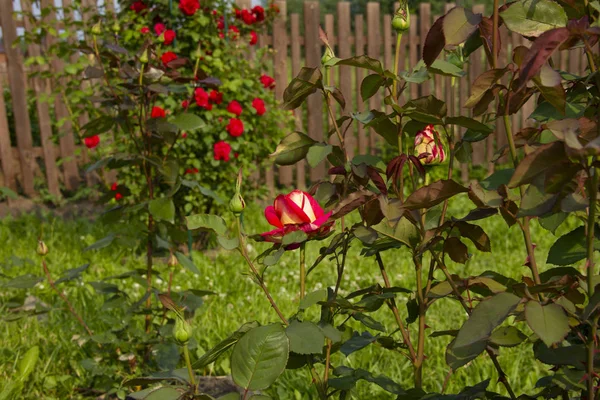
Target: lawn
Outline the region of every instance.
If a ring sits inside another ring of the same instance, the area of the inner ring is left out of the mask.
[[[61,301],[43,281],[28,290],[2,289],[0,293],[0,312],[7,320],[0,328],[0,388],[15,378],[15,361],[34,345],[40,345],[40,362],[20,398],[37,399],[95,398],[99,393],[89,389],[105,384],[103,376],[108,371],[120,378],[115,387],[132,375],[127,357],[102,358],[105,353],[89,351],[89,345],[81,346],[86,339],[85,333],[70,315]],[[36,253],[37,239],[41,231],[49,248],[48,263],[55,278],[68,269],[91,263],[80,279],[64,286],[68,296],[95,333],[110,331],[106,316],[113,314],[89,283],[126,272],[132,268],[143,268],[144,259],[110,248],[86,252],[81,250],[107,235],[111,227],[82,218],[65,220],[48,215],[18,217],[0,220],[0,241],[5,244],[0,250],[0,284],[12,277],[26,273],[42,276],[40,261]],[[246,268],[241,257],[233,251],[193,252],[193,259],[201,272],[198,276],[184,269],[178,271],[174,278],[174,290],[193,288],[214,291],[216,295],[206,296],[193,321],[196,348],[191,351],[195,359],[246,322],[255,320],[261,323],[276,322],[277,318],[259,289],[245,274]],[[493,254],[474,251],[467,265],[449,264],[451,272],[463,276],[476,275],[491,269],[517,279],[529,273],[523,265],[526,255],[518,227],[509,229],[500,216],[483,221],[481,225],[491,238]],[[412,387],[411,364],[401,355],[372,345],[347,357],[337,352],[333,358],[333,364],[367,369],[375,374],[385,374],[406,388]],[[284,315],[294,315],[298,306],[298,251],[285,253],[279,263],[266,271],[265,279]],[[499,360],[517,394],[532,391],[537,380],[548,372],[548,368],[531,358],[531,345],[501,350]],[[359,242],[354,242],[349,255],[342,294],[381,281],[374,259],[361,258]],[[504,392],[496,382],[497,374],[489,358],[483,356],[452,374],[446,393],[456,392],[461,388],[491,378],[490,390]],[[444,360],[444,350],[449,341],[449,335],[428,339],[425,390],[440,392],[449,369]],[[287,371],[268,392],[276,399],[317,398],[306,369]],[[457,328],[467,317],[456,301],[445,299],[434,303],[426,320],[431,332]],[[414,289],[415,277],[407,251],[385,252],[384,259],[393,285]],[[50,313],[13,320],[8,308],[15,299],[22,301],[26,295],[32,295],[51,306]],[[335,284],[334,265],[324,261],[307,278],[307,292]],[[244,214],[246,231],[254,233],[269,229],[258,205],[252,204]],[[377,386],[360,382],[355,399],[388,399],[392,397]],[[531,234],[540,249],[549,249],[556,238],[533,221]],[[143,287],[131,279],[110,280],[136,299],[142,295]],[[450,204],[450,215],[461,216],[472,206],[464,195]],[[383,308],[372,316],[384,324],[388,333],[394,331],[395,325],[390,311]],[[229,360],[224,356],[204,372],[220,375],[229,373]],[[166,291],[166,265],[160,264],[156,269],[163,274],[155,281],[158,287]],[[319,244],[313,243],[307,247],[307,263],[311,264],[318,254]],[[568,220],[557,230],[557,235],[567,232],[577,221]],[[545,270],[545,250],[536,252],[541,270]],[[401,313],[406,318],[406,294],[398,298]],[[251,255],[258,255],[266,245],[251,243]],[[313,306],[304,317],[317,319],[318,308]],[[364,332],[365,327],[353,320],[353,328]],[[531,334],[522,322],[520,329]],[[125,356],[128,349],[119,349]]]

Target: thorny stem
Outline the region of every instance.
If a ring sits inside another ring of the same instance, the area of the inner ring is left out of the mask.
[[[190,381],[190,383],[193,387],[193,393],[196,394],[197,392],[197,388],[195,378],[195,374],[193,370],[188,347],[186,343],[183,347],[183,351],[184,357],[186,364]]]
[[[390,301],[390,306],[394,315],[396,322],[397,323],[403,339],[404,344],[407,345],[410,355],[411,361],[414,363],[416,360],[416,354],[410,338],[409,332],[405,327],[399,314],[395,299],[391,298]],[[379,252],[376,254],[376,258],[386,289],[391,287],[389,278],[386,271],[383,261]]]
[[[79,323],[86,331],[92,337],[93,333],[84,321],[81,316],[77,313],[72,305],[64,293],[57,288],[53,279],[52,278],[44,258],[42,258],[42,263],[43,269],[49,284],[52,288],[61,298],[66,304],[68,308],[70,313],[76,318]]]
[[[339,141],[343,151],[346,159],[347,159],[346,150],[343,135],[342,135],[339,127],[336,120],[330,103],[331,99],[330,93],[326,93],[326,101],[327,109],[328,113],[336,132]]]
[[[417,356],[415,364],[414,362],[415,372],[415,388],[422,388],[423,380],[423,368],[424,356],[426,320],[426,305],[424,300],[423,291],[422,268],[421,260],[416,257],[413,257],[413,261],[415,265],[417,291],[416,296],[419,304],[418,329]]]
[[[239,244],[238,249],[241,254],[247,263],[252,272],[255,279],[258,284],[263,291],[271,305],[285,326],[290,324],[283,315],[273,299],[262,277],[254,265],[248,254],[245,246],[245,242],[244,237],[242,232],[242,228],[240,218],[237,218],[238,234]]]
[[[402,32],[399,32],[397,35],[396,47],[395,50],[394,69],[393,71],[394,75],[397,75],[400,61],[400,50],[401,46]],[[393,93],[392,91],[393,98],[397,100],[398,96],[398,81],[394,79],[393,86]],[[399,144],[401,144],[401,139],[399,139]],[[399,149],[402,149],[401,145]]]
[[[302,300],[305,296],[305,281],[306,277],[305,258],[306,243],[304,241],[300,246],[300,262],[299,260],[300,266],[300,300]]]
[[[587,225],[587,255],[586,259],[587,273],[588,298],[591,299],[595,291],[593,280],[595,263],[594,260],[594,248],[597,200],[598,184],[598,168],[591,166],[588,173],[589,179],[589,203]],[[587,375],[588,391],[587,399],[594,400],[595,396],[594,381],[594,362],[596,334],[598,318],[595,318],[592,325],[592,333],[588,339]]]

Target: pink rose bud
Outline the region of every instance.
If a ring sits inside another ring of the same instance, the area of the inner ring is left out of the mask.
[[[415,148],[415,155],[425,164],[442,163],[445,159],[445,153],[442,144],[439,139],[439,136],[435,130],[433,125],[428,125],[426,128],[416,134],[414,142]],[[437,137],[437,145],[436,142],[436,135]]]

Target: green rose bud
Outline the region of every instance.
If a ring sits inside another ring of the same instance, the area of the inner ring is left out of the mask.
[[[191,337],[192,333],[192,329],[188,322],[184,320],[179,314],[176,319],[175,324],[173,330],[173,336],[177,344],[181,346],[186,345]]]
[[[392,26],[396,33],[400,34],[407,31],[410,26],[410,11],[409,13],[407,2],[404,2],[400,4],[400,7],[396,11],[392,20]]]
[[[149,62],[148,51],[149,50],[145,49],[142,54],[141,54],[139,59],[142,64],[147,64]]]
[[[95,36],[98,36],[102,34],[101,23],[100,21],[93,25],[93,26],[91,30],[91,34]]]
[[[230,201],[229,205],[230,211],[234,213],[234,215],[238,216],[242,213],[246,206],[245,202],[243,198],[239,192],[236,192]]]
[[[41,240],[38,241],[37,251],[38,255],[43,256],[47,255],[49,251],[49,250],[46,244]]]
[[[326,45],[325,51],[322,57],[321,61],[324,66],[328,61],[329,61],[334,58],[335,58],[335,54],[332,48],[328,45]]]
[[[112,26],[111,29],[114,33],[116,33],[120,32],[121,28],[121,26],[118,21],[115,20],[115,21]]]
[[[160,41],[158,42],[164,43],[165,41],[165,39],[164,32],[162,33],[161,34],[158,39]]]

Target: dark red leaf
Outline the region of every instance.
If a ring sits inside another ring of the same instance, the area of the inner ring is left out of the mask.
[[[444,243],[444,252],[449,255],[451,259],[455,262],[463,264],[468,260],[468,250],[466,244],[462,243],[460,239],[456,237],[451,237],[446,239]]]
[[[387,186],[383,179],[377,170],[371,166],[367,166],[367,173],[369,177],[374,184],[379,190],[382,194],[387,195],[388,191]]]
[[[425,186],[417,190],[410,195],[402,206],[405,209],[413,210],[423,208],[430,208],[460,193],[468,192],[468,189],[461,185],[450,179],[437,181],[427,186]]]
[[[444,15],[436,20],[431,28],[428,33],[424,44],[423,51],[423,60],[427,66],[431,66],[436,59],[444,48],[445,46],[445,39],[443,31],[443,25]]]

